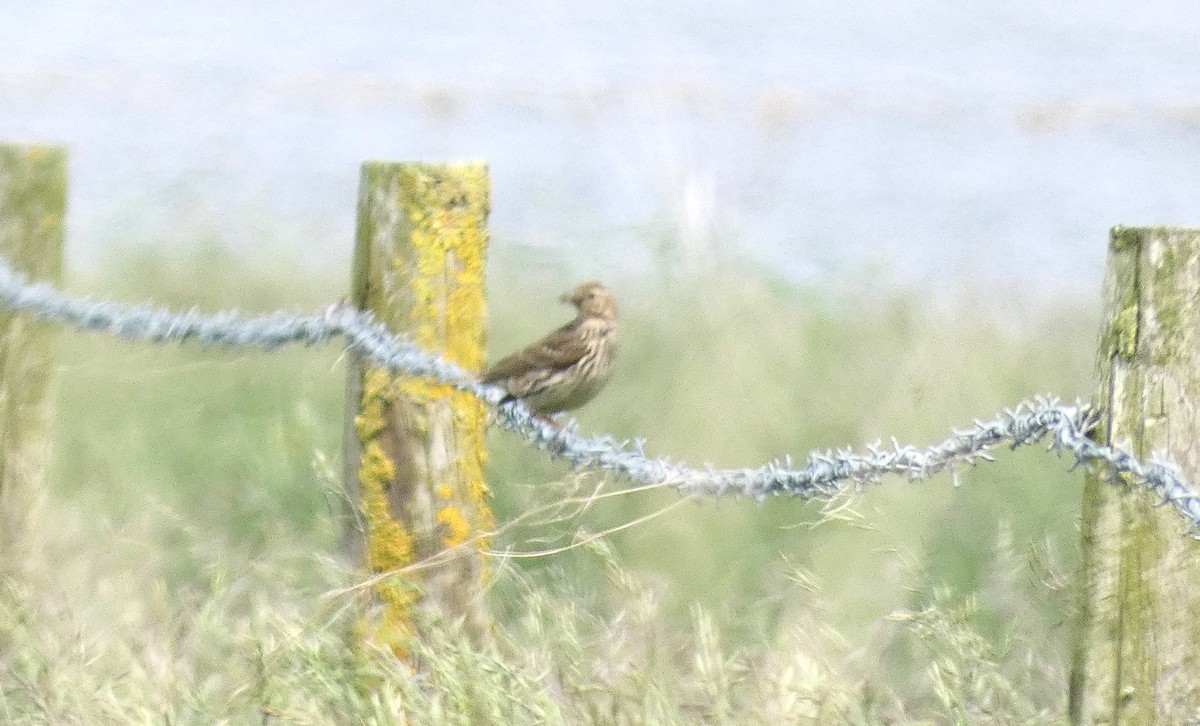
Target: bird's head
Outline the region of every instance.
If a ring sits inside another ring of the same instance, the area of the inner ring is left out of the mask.
[[[578,310],[580,317],[590,317],[601,318],[611,321],[616,319],[616,305],[614,297],[606,288],[597,282],[588,282],[580,285],[572,292],[562,297],[562,301],[573,304]]]

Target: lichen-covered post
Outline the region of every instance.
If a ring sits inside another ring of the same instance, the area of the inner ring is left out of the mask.
[[[412,610],[418,605],[466,624],[469,633],[484,633],[487,621],[482,599],[486,573],[482,551],[493,523],[483,476],[485,408],[476,398],[443,385],[390,373],[355,361],[350,370],[347,458],[351,500],[361,502],[357,529],[351,528],[350,539],[366,543],[353,548],[373,573],[405,572],[380,581],[376,589],[383,615],[373,626],[373,637],[403,653],[405,640],[415,633]],[[361,172],[352,302],[425,348],[440,353],[468,370],[480,370],[484,360],[485,297],[483,284],[489,191],[486,165],[367,162]]]
[[[1110,484],[1104,472],[1088,476],[1083,499],[1083,560],[1079,584],[1079,607],[1073,645],[1069,708],[1072,724],[1184,724],[1200,719],[1200,541],[1190,538],[1174,509]],[[1186,481],[1200,485],[1200,230],[1165,228],[1115,228],[1111,235],[1106,286],[1107,307],[1098,360],[1100,387],[1098,402],[1104,418],[1096,435],[1103,444],[1124,446],[1143,459],[1160,452],[1179,464]]]
[[[53,328],[0,307],[0,515],[0,570],[19,568],[44,492],[45,467],[49,448],[48,434],[50,409],[47,398],[55,364],[57,336]],[[61,284],[67,175],[64,149],[37,145],[0,144],[0,254],[7,263],[30,279]]]

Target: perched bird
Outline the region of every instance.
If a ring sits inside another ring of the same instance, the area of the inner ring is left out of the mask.
[[[562,301],[573,304],[578,310],[576,318],[533,345],[498,361],[481,375],[482,382],[503,386],[508,394],[503,400],[521,399],[537,415],[544,416],[580,407],[593,398],[606,383],[610,375],[616,347],[616,305],[612,294],[596,281],[579,285],[572,293],[562,296]]]

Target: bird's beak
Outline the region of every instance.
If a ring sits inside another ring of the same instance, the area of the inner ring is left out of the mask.
[[[573,304],[576,302],[573,293],[567,293],[560,296],[560,301],[566,304]]]

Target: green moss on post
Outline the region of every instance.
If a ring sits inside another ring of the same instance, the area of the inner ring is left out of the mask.
[[[1083,560],[1079,583],[1079,609],[1073,647],[1069,707],[1072,724],[1173,724],[1191,722],[1200,712],[1200,542],[1189,538],[1172,507],[1159,507],[1145,495],[1129,495],[1095,474],[1086,483],[1083,505]],[[1104,443],[1125,446],[1141,458],[1161,451],[1180,465],[1186,481],[1200,484],[1200,230],[1161,228],[1117,228],[1112,231],[1106,283],[1107,307],[1098,360],[1101,385],[1097,403],[1105,413],[1097,438]]]
[[[24,548],[43,495],[50,411],[47,396],[55,364],[57,334],[49,327],[0,307],[0,499],[0,569],[11,571],[20,565]],[[60,285],[62,276],[63,233],[66,204],[66,153],[62,148],[0,144],[0,254],[6,263],[29,278]]]
[[[348,548],[376,574],[404,570],[403,575],[382,580],[376,590],[383,607],[382,621],[373,626],[375,637],[403,653],[405,639],[413,634],[412,608],[418,604],[465,623],[470,633],[483,634],[487,621],[482,599],[486,574],[482,553],[493,524],[483,472],[484,407],[477,399],[447,387],[354,363],[348,387],[347,459],[351,501],[362,502],[358,529],[349,528]],[[362,168],[352,298],[356,306],[370,310],[393,330],[473,371],[484,364],[484,267],[489,190],[486,165],[367,162]]]

